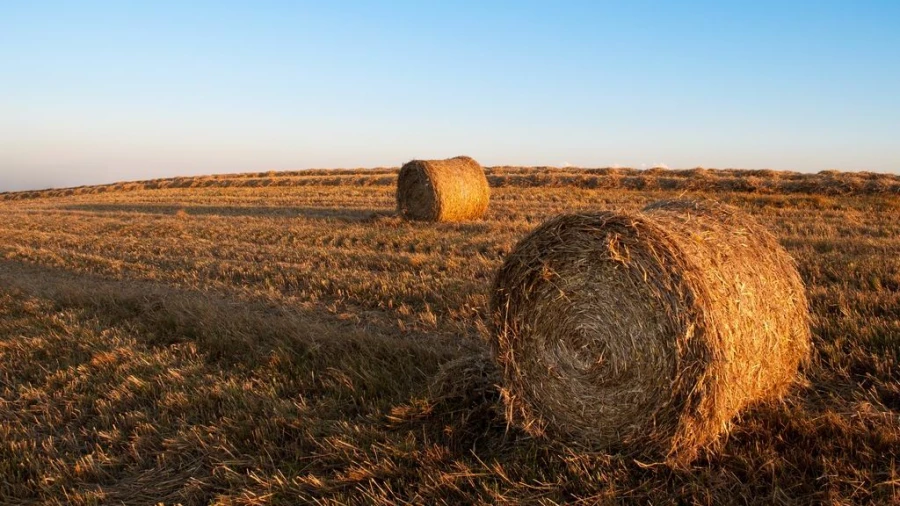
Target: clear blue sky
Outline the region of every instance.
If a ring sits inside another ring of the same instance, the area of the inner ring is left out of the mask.
[[[767,168],[808,171],[829,169],[900,172],[900,1],[550,2],[163,2],[52,2],[0,1],[0,190],[73,185],[193,174],[328,167],[395,166],[413,158],[469,154],[485,164],[707,167]]]

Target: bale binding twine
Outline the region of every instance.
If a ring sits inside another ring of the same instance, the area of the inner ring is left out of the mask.
[[[503,373],[502,390],[508,419],[533,434],[547,434],[584,447],[658,456],[670,462],[688,462],[728,428],[733,418],[744,408],[757,401],[782,397],[810,350],[807,302],[802,281],[791,258],[765,228],[736,209],[709,201],[674,201],[655,202],[640,213],[603,212],[560,216],[541,225],[517,245],[497,274],[492,295],[493,353]]]

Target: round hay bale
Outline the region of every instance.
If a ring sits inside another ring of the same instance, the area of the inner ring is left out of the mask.
[[[690,462],[700,448],[716,439],[741,410],[755,401],[783,396],[810,349],[807,300],[802,282],[792,259],[769,232],[747,216],[730,207],[707,201],[662,201],[646,207],[642,213],[626,214],[610,212],[561,216],[542,224],[516,246],[496,276],[491,303],[494,356],[502,368],[507,418],[533,434],[548,434],[577,445],[666,458],[669,462]]]
[[[398,212],[407,219],[429,221],[461,221],[482,218],[488,206],[490,195],[490,190],[483,168],[471,157],[461,156],[445,160],[414,160],[404,164],[399,173],[397,191],[397,202]]]

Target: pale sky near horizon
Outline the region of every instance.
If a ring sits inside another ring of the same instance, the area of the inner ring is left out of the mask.
[[[0,191],[81,185],[184,175],[332,167],[397,166],[412,158],[441,158],[467,153],[486,165],[532,165],[713,167],[813,171],[828,169],[900,172],[900,1],[625,2],[600,0],[581,2],[228,2],[94,2],[0,1]]]

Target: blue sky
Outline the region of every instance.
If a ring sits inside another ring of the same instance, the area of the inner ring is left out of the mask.
[[[815,171],[828,169],[900,172],[900,1],[736,2],[596,1],[586,2],[127,2],[0,2],[0,191],[223,172],[399,165],[411,158],[470,155],[485,164],[612,166],[727,167]]]

